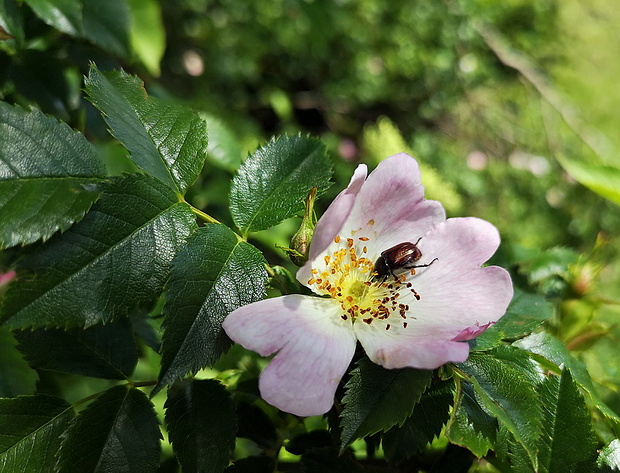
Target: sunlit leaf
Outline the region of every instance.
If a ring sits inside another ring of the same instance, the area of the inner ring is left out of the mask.
[[[267,229],[302,211],[306,198],[311,188],[317,186],[319,194],[328,187],[331,174],[331,165],[326,154],[325,146],[318,140],[301,136],[279,136],[252,153],[241,166],[233,181],[230,200],[231,212],[236,225],[246,233]]]
[[[196,226],[194,217],[187,204],[179,201],[175,193],[158,180],[142,175],[130,175],[113,180],[85,218],[63,234],[57,235],[45,244],[26,254],[19,262],[17,273],[24,276],[9,286],[1,307],[2,320],[9,328],[90,326],[126,314],[138,304],[152,302],[160,293],[171,268],[173,256]]]
[[[517,341],[513,345],[522,349],[542,357],[555,365],[557,370],[560,367],[567,367],[570,371],[573,378],[591,399],[599,410],[611,421],[615,424],[616,428],[620,428],[620,417],[601,400],[585,366],[581,361],[572,356],[570,352],[562,342],[548,333],[542,332],[533,334]]]
[[[125,386],[117,386],[108,390],[82,411],[69,428],[58,453],[57,473],[115,473],[121,471],[136,473],[154,473],[159,465],[160,445],[160,434],[157,417],[152,405],[145,394],[135,388],[129,389]]]
[[[161,8],[159,2],[152,0],[128,0],[128,4],[131,12],[132,25],[130,31],[132,48],[139,59],[153,76],[159,76],[160,72],[160,62],[166,47],[166,40],[164,26],[162,21]]]
[[[543,407],[543,433],[539,448],[539,464],[541,472],[552,473],[578,473],[595,470],[597,441],[592,428],[592,420],[586,405],[573,380],[568,369],[563,369],[561,377],[551,376],[544,382],[540,391]]]
[[[226,226],[215,224],[207,224],[192,235],[175,259],[171,276],[166,288],[167,301],[164,310],[166,316],[162,350],[162,365],[159,382],[155,392],[176,379],[213,363],[230,347],[231,343],[221,326],[225,317],[236,308],[264,298],[267,277],[264,258],[258,250],[247,242],[242,241]]]
[[[166,410],[165,418],[172,444],[183,470],[189,472],[207,472],[215,473],[222,472],[229,463],[235,446],[236,418],[234,406],[229,394],[221,384],[214,380],[187,380],[171,386],[165,406]]]
[[[46,239],[59,230],[65,230],[84,215],[99,195],[95,185],[105,178],[105,170],[102,162],[93,147],[82,135],[70,129],[67,125],[36,110],[28,112],[0,101],[0,222],[0,248],[32,243],[40,239]]]
[[[523,292],[523,291],[515,287],[515,294],[504,316],[495,324],[488,329],[487,332],[500,331],[507,339],[517,338],[530,333],[553,315],[553,305],[542,295]]]
[[[472,385],[468,383],[462,383],[456,403],[456,409],[452,411],[451,417],[446,430],[446,435],[452,443],[468,448],[474,455],[480,458],[486,455],[490,449],[494,448],[498,424],[497,419],[490,415],[487,410],[482,407],[478,401]]]
[[[617,205],[620,205],[620,168],[598,163],[592,163],[582,160],[569,159],[565,157],[559,157],[559,162],[570,175],[572,177],[580,183],[605,198],[613,202]]]
[[[432,371],[428,370],[402,369],[389,370],[370,362],[366,357],[358,361],[358,366],[353,370],[351,378],[346,385],[346,393],[343,399],[344,408],[341,415],[342,439],[342,449],[354,440],[383,430],[387,430],[395,425],[401,425],[411,414],[416,404],[432,380]]]
[[[82,0],[24,0],[41,20],[62,32],[70,35],[77,36],[82,35]]]
[[[467,361],[457,365],[461,369],[470,376],[470,381],[478,398],[488,412],[497,418],[498,422],[512,434],[519,445],[527,452],[532,466],[536,468],[537,459],[536,455],[541,426],[540,424],[541,406],[540,398],[536,394],[535,386],[527,376],[521,373],[521,369],[496,358],[490,354],[472,353]]]
[[[71,406],[65,400],[42,394],[34,396],[27,396],[9,399],[0,399],[0,472],[5,473],[30,472],[53,472],[56,461],[56,454],[61,444],[61,438],[75,414]]]
[[[597,460],[597,464],[601,473],[620,471],[620,439],[614,439],[602,449]]]
[[[131,76],[122,71],[101,72],[93,64],[86,82],[86,90],[91,101],[102,112],[112,134],[129,150],[131,159],[142,169],[163,182],[178,193],[183,194],[195,180],[200,172],[206,156],[207,139],[205,122],[195,113],[179,105],[169,104],[147,95],[142,82],[137,77]]]

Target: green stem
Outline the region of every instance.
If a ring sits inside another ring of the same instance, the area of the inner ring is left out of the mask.
[[[221,224],[221,222],[207,214],[196,208],[190,204],[187,205],[189,205],[192,212],[198,217],[202,220],[208,223]]]
[[[96,399],[106,392],[108,390],[104,390],[93,394],[77,401],[71,405],[75,408],[94,399]],[[157,381],[152,381],[134,382],[129,380],[126,383],[128,386],[137,388],[144,387],[153,386],[157,384]]]

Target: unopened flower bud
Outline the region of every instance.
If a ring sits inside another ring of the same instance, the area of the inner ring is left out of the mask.
[[[290,248],[283,248],[293,263],[298,266],[303,266],[308,259],[308,253],[314,230],[316,223],[316,219],[314,211],[314,204],[317,192],[317,188],[313,187],[310,191],[306,200],[304,215],[299,229],[291,239]]]

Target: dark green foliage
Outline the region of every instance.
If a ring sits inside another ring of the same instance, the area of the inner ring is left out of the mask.
[[[467,362],[459,365],[462,370],[470,376],[470,380],[478,403],[500,423],[514,438],[519,447],[524,449],[533,468],[537,468],[537,461],[536,454],[538,441],[541,433],[541,400],[536,394],[536,386],[523,371],[508,364],[506,357],[502,360],[488,355],[473,353]]]
[[[150,303],[160,293],[170,270],[174,254],[195,227],[194,218],[187,204],[180,202],[174,192],[159,181],[142,174],[114,179],[85,218],[66,232],[53,238],[45,245],[32,250],[20,262],[17,273],[32,276],[16,285],[10,286],[2,306],[2,321],[12,328],[90,326],[123,315],[140,303]]]
[[[141,81],[137,78],[118,71],[103,74],[93,65],[86,83],[86,90],[90,99],[103,115],[113,135],[127,148],[133,161],[146,172],[155,177],[180,194],[184,194],[188,187],[193,183],[200,172],[206,156],[207,139],[205,122],[185,108],[177,105],[163,103],[157,99],[148,97]]]
[[[0,397],[15,397],[19,395],[32,394],[36,391],[37,374],[24,359],[22,354],[17,348],[17,341],[11,332],[4,327],[0,327]]]
[[[443,473],[496,471],[506,473],[620,472],[620,360],[617,302],[620,213],[610,202],[618,202],[617,119],[602,105],[617,103],[618,89],[598,79],[617,67],[608,52],[618,50],[613,28],[620,16],[604,2],[533,0],[418,2],[287,0],[238,4],[237,0],[0,0],[0,324],[0,473],[129,472],[396,472]],[[306,291],[276,245],[287,246],[310,189],[318,187],[317,217],[346,185],[358,162],[372,168],[390,153],[414,153],[420,164],[427,197],[442,201],[449,215],[485,217],[499,228],[503,243],[490,262],[510,269],[516,294],[504,317],[470,344],[469,360],[430,371],[385,369],[370,362],[359,348],[350,371],[340,382],[332,409],[322,418],[302,419],[278,410],[261,399],[258,379],[268,360],[231,343],[220,324],[233,309],[263,298]],[[590,106],[581,122],[571,100]],[[586,96],[575,85],[581,81],[596,92]],[[568,49],[566,31],[578,38]],[[594,126],[611,131],[606,141]]]
[[[19,349],[31,365],[36,368],[57,371],[107,379],[126,379],[132,374],[138,360],[138,352],[129,321],[123,318],[114,321],[106,325],[98,324],[85,329],[70,329],[66,331],[59,329],[42,329],[18,331],[14,334],[19,342]]]
[[[235,445],[236,419],[234,405],[224,387],[215,380],[182,381],[170,387],[166,404],[166,421],[173,446],[184,472],[222,472],[229,462]]]
[[[526,293],[517,289],[510,305],[506,313],[489,331],[498,331],[502,333],[505,338],[518,338],[528,334],[534,330],[553,315],[553,308],[551,303],[541,295]]]
[[[34,396],[27,396],[10,399],[0,399],[0,472],[4,473],[53,471],[56,460],[55,456],[61,444],[62,435],[74,416],[74,411],[66,401],[47,395],[39,394]]]
[[[561,377],[553,376],[546,379],[542,385],[541,393],[543,406],[543,433],[542,440],[539,444],[539,459],[540,471],[552,473],[564,473],[594,471],[596,458],[596,440],[591,425],[591,419],[585,403],[568,369],[563,369]]]
[[[97,187],[105,175],[104,166],[92,145],[82,135],[71,130],[66,124],[45,116],[37,110],[28,112],[0,101],[0,223],[0,249],[21,244],[29,244],[41,239],[45,240],[58,230],[65,230],[84,215],[99,195]]]
[[[356,439],[389,429],[395,425],[402,425],[406,418],[410,416],[415,406],[430,383],[432,378],[432,372],[428,370],[403,369],[397,370],[388,370],[376,365],[364,357],[352,372],[352,376],[346,387],[346,393],[343,398],[344,408],[341,415],[342,441],[342,449]]]
[[[192,235],[175,259],[171,276],[166,288],[167,301],[164,310],[166,318],[162,350],[162,365],[159,381],[155,391],[188,373],[213,364],[232,345],[221,326],[226,315],[235,309],[264,297],[264,286],[266,282],[265,260],[256,248],[240,239],[227,227],[217,224],[208,224]]]
[[[326,154],[325,146],[318,140],[300,136],[283,136],[274,139],[250,155],[241,166],[233,181],[230,202],[232,216],[236,224],[244,233],[267,229],[302,211],[307,196],[312,187],[317,187],[320,195],[328,186],[331,173],[331,166]]]
[[[152,406],[145,394],[134,388],[118,386],[104,393],[78,415],[68,430],[62,442],[62,446],[58,454],[58,473],[71,473],[78,471],[85,473],[117,473],[121,471],[140,473],[150,473],[155,472],[159,463],[160,435],[157,418]]]
[[[383,446],[386,457],[390,462],[398,463],[417,453],[439,435],[448,418],[454,399],[454,386],[453,382],[435,381],[424,394],[420,401],[415,405],[412,413],[400,426],[396,426],[387,431],[383,438]]]

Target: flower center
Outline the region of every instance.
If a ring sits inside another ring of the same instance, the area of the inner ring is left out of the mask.
[[[375,262],[366,256],[368,250],[365,244],[370,239],[366,237],[346,238],[336,236],[333,242],[337,245],[332,252],[325,255],[322,261],[316,261],[312,270],[312,277],[307,284],[318,292],[329,296],[338,301],[342,310],[341,319],[355,322],[360,320],[369,325],[381,321],[388,331],[395,318],[407,328],[407,318],[414,318],[409,314],[410,306],[405,301],[411,300],[411,293],[415,299],[420,299],[411,282],[407,282],[404,274],[397,277],[390,275],[384,278],[379,278],[374,268]]]

